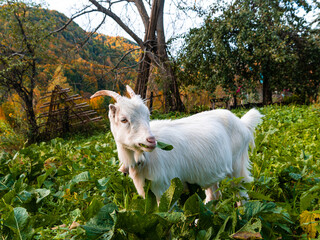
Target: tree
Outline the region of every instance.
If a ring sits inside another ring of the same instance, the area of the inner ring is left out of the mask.
[[[151,64],[157,66],[162,77],[163,87],[166,103],[165,107],[167,111],[172,110],[181,110],[185,109],[181,100],[178,86],[175,74],[169,60],[166,44],[163,21],[164,7],[164,0],[142,1],[144,0],[106,0],[104,1],[88,0],[92,3],[91,8],[87,7],[80,14],[87,12],[89,13],[95,11],[101,12],[112,19],[134,39],[141,49],[142,53],[140,59],[138,72],[138,76],[135,87],[135,92],[143,98],[146,98],[147,86],[150,74]],[[128,26],[114,10],[114,5],[124,2],[133,6],[131,7],[137,10],[137,14],[140,17],[144,27],[144,39],[140,38],[129,25]],[[147,7],[150,7],[150,14],[148,14]]]
[[[262,83],[263,93],[263,103],[268,104],[272,102],[272,91],[285,89],[298,90],[303,86],[306,91],[306,82],[309,91],[319,84],[319,78],[315,75],[319,67],[316,63],[319,59],[319,45],[316,40],[315,34],[302,16],[297,16],[298,9],[303,9],[308,13],[311,9],[311,5],[306,1],[272,0],[268,1],[254,0],[236,0],[229,4],[213,6],[212,11],[207,17],[203,26],[197,29],[192,29],[186,37],[186,46],[180,53],[180,62],[184,67],[182,72],[184,77],[189,77],[189,83],[199,84],[212,91],[219,83],[225,89],[234,94],[241,87],[252,90]],[[214,16],[218,11],[223,12],[218,16]]]
[[[39,135],[39,127],[37,124],[34,109],[34,93],[35,87],[39,84],[38,79],[38,66],[40,59],[45,55],[45,49],[44,40],[48,34],[48,27],[49,21],[43,21],[43,17],[39,12],[40,6],[35,4],[25,3],[22,1],[4,1],[0,0],[0,20],[1,24],[0,29],[0,88],[8,92],[14,90],[19,96],[23,102],[26,113],[29,130],[28,137],[30,142],[36,141]]]

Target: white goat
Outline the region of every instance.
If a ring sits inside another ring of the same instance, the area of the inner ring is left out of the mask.
[[[177,177],[184,183],[197,184],[206,190],[206,202],[219,198],[218,183],[228,176],[238,178],[243,176],[243,181],[248,182],[253,181],[249,171],[250,165],[248,154],[249,144],[255,145],[253,133],[256,126],[261,120],[262,115],[256,109],[252,109],[240,119],[227,110],[215,110],[199,113],[189,117],[175,120],[158,120],[150,121],[150,113],[144,102],[128,85],[127,87],[130,98],[124,97],[112,91],[102,90],[95,93],[91,98],[103,95],[109,96],[115,99],[117,103],[109,105],[109,116],[111,128],[117,147],[119,160],[122,164],[121,171],[128,170],[138,192],[141,196],[145,197],[144,187],[145,179],[151,180],[151,189],[159,202],[162,195],[170,185],[172,179]],[[173,150],[165,151],[156,147],[156,140],[173,145]]]

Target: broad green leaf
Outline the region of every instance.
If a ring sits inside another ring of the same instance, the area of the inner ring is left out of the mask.
[[[54,168],[51,168],[47,169],[46,173],[43,174],[38,177],[37,180],[38,185],[36,186],[39,188],[41,188],[42,185],[46,179],[55,169]]]
[[[67,166],[66,165],[62,165],[64,166],[59,167],[57,171],[57,175],[61,177],[65,176],[66,175],[70,175],[70,171],[71,172]]]
[[[29,223],[29,215],[26,209],[21,207],[17,207],[12,209],[3,221],[4,225],[8,227],[15,233],[16,239],[24,240],[25,239],[31,239],[33,232],[31,225],[27,224]]]
[[[203,202],[199,196],[200,214],[198,224],[199,227],[205,229],[207,229],[211,227],[212,225],[213,220],[214,222],[215,213],[212,212],[210,207],[208,208]],[[236,211],[233,211],[232,216],[232,217],[235,215]],[[214,210],[214,207],[213,208]],[[232,223],[233,225],[233,222]]]
[[[170,210],[170,209],[173,205],[179,198],[181,195],[183,191],[183,185],[179,178],[175,178],[171,180],[171,184],[170,186],[161,197],[160,199],[159,210],[161,212],[166,212]]]
[[[86,225],[82,225],[81,227],[85,229],[86,233],[87,239],[93,240],[94,239],[99,239],[102,235],[104,239],[111,239],[114,233],[113,231],[116,219],[115,213],[113,212],[117,210],[117,206],[115,204],[111,203],[106,205],[102,207],[96,215],[88,221]]]
[[[97,198],[93,198],[88,207],[83,212],[83,217],[84,215],[85,219],[89,219],[96,215],[100,210],[103,206],[104,205],[102,201],[101,200]]]
[[[320,184],[317,184],[307,191],[302,193],[300,200],[300,207],[302,211],[308,209],[311,205],[312,200],[316,198],[319,198],[320,194],[319,195],[320,188]]]
[[[24,174],[22,174],[18,177],[20,178],[14,182],[13,188],[16,192],[20,192],[22,190],[27,186],[24,182],[24,180],[26,177],[26,175]]]
[[[206,238],[206,234],[208,233],[204,230],[200,230],[197,235],[196,239],[199,240],[205,240],[209,238]]]
[[[262,228],[262,224],[260,219],[258,218],[251,218],[243,227],[234,234],[231,236],[234,237],[236,235],[240,235],[237,233],[260,233]],[[240,239],[239,237],[238,239]],[[260,236],[261,238],[261,235]]]
[[[154,213],[166,221],[173,224],[177,223],[181,221],[185,221],[186,217],[185,216],[182,212],[174,212],[170,213],[166,212],[161,212],[157,213]]]
[[[284,223],[281,223],[277,222],[277,226],[278,226],[286,232],[291,235],[292,235],[292,231],[290,227],[291,226]],[[291,224],[293,224],[292,221]]]
[[[248,201],[250,202],[246,202],[244,206],[245,206],[245,216],[249,219],[250,219],[255,216],[259,214],[259,213],[266,212],[271,212],[276,208],[276,204],[272,202],[264,203],[257,201]]]
[[[205,230],[200,230],[197,235],[196,239],[199,240],[207,240],[211,238],[212,234],[212,227],[210,227],[207,231]]]
[[[102,190],[106,190],[108,182],[109,182],[110,178],[109,177],[105,178],[107,177],[104,177],[102,178],[97,181],[97,185],[98,189],[102,191]]]
[[[25,208],[18,207],[15,209],[11,207],[10,206],[10,210],[8,209],[6,210],[10,212],[6,212],[4,216],[4,225],[8,227],[15,232],[18,232],[18,229],[22,226],[24,226],[27,218],[28,218],[28,214]],[[20,226],[18,220],[18,218],[23,220],[21,221],[20,222]],[[17,217],[18,213],[21,217]],[[20,215],[19,213],[20,212]]]
[[[183,209],[186,217],[195,216],[193,215],[198,215],[200,212],[200,208],[201,202],[203,205],[201,198],[196,194],[195,194],[188,198],[184,205]]]
[[[14,189],[10,191],[3,195],[2,199],[6,202],[4,203],[11,204],[11,202],[15,199],[16,195],[16,191]]]
[[[156,147],[157,147],[163,150],[167,151],[171,151],[173,148],[173,146],[169,144],[163,143],[164,142],[157,141],[157,143]]]
[[[7,189],[13,185],[14,184],[14,180],[12,174],[7,174],[6,176],[2,177],[0,177],[0,191],[6,190]]]
[[[130,210],[135,211],[133,210],[139,211],[143,213],[145,212],[146,208],[146,204],[145,199],[143,199],[139,196],[136,195],[130,202],[128,205],[127,211],[128,210]]]
[[[113,235],[114,235],[114,231],[112,230],[108,230],[104,228],[101,228],[97,226],[83,225],[85,226],[80,226],[85,230],[86,234],[86,239],[90,240],[101,239],[107,240],[112,239]]]
[[[14,215],[17,225],[20,229],[22,229],[26,226],[29,216],[29,215],[26,209],[21,207],[16,207],[18,208],[14,208]]]
[[[18,198],[25,203],[27,203],[31,201],[33,197],[32,194],[32,192],[29,192],[25,190],[21,191],[18,195]]]
[[[152,213],[158,210],[158,207],[156,198],[154,194],[151,190],[150,188],[152,183],[150,182],[152,181],[146,181],[146,184],[144,188],[145,192],[145,208],[144,212],[145,214]]]
[[[73,183],[85,182],[90,180],[90,173],[88,171],[84,171],[86,172],[83,172],[73,177],[71,181]]]
[[[50,195],[51,191],[47,189],[35,189],[34,192],[36,196],[36,203],[38,203],[46,197]]]
[[[225,219],[224,223],[220,228],[217,234],[214,239],[216,240],[220,240],[221,239],[220,235],[225,231],[226,224],[227,224],[230,218],[230,216],[229,216]]]
[[[130,233],[140,234],[144,234],[154,228],[155,228],[158,222],[158,218],[156,215],[150,214],[141,214],[140,212],[136,211],[126,211],[124,212],[118,212],[117,217],[116,228],[120,228]]]
[[[302,178],[301,174],[295,173],[289,173],[289,176],[293,179],[297,181],[301,179]]]
[[[74,221],[78,221],[76,220],[81,217],[81,210],[78,208],[70,212],[70,215],[72,218],[73,223]]]
[[[251,191],[248,192],[248,193],[250,197],[250,199],[264,200],[269,201],[274,201],[274,199],[273,199],[269,196],[267,196],[259,192]]]

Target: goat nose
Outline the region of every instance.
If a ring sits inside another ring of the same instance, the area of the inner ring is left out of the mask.
[[[148,142],[152,144],[155,144],[156,142],[156,140],[154,136],[150,136],[146,139],[147,141]]]

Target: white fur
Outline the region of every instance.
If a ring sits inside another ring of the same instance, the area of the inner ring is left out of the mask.
[[[149,111],[140,97],[134,94],[131,88],[127,87],[131,98],[121,97],[115,105],[110,105],[109,115],[111,127],[117,146],[119,159],[122,163],[121,170],[128,169],[130,175],[139,194],[145,196],[143,187],[146,179],[152,180],[151,189],[159,201],[161,196],[168,188],[172,179],[177,177],[184,183],[198,184],[206,190],[206,202],[218,198],[221,193],[217,191],[219,182],[227,177],[243,177],[243,181],[248,182],[253,181],[250,172],[250,163],[248,155],[249,144],[254,144],[253,130],[261,120],[262,116],[256,109],[252,109],[240,119],[227,110],[215,110],[199,113],[189,117],[175,120],[159,120],[149,121]],[[154,142],[146,140],[154,138],[159,141],[170,144],[174,147],[170,152],[155,147]],[[128,119],[127,123],[121,123],[121,119]]]

